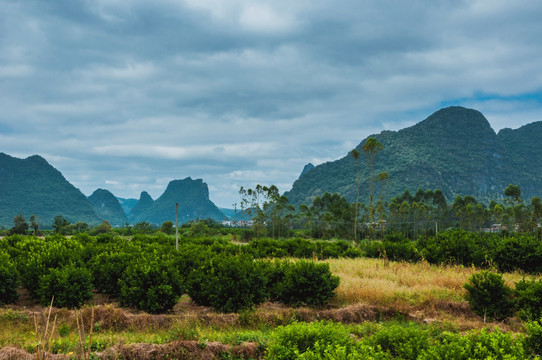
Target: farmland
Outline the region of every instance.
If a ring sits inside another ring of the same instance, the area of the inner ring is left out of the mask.
[[[371,257],[376,246],[384,254],[393,254],[392,246],[408,246],[436,249],[428,244],[459,243],[480,246],[483,242],[507,244],[511,239],[476,235],[466,232],[450,232],[420,241],[394,238],[358,244],[338,240],[316,241],[299,238],[287,239],[253,239],[247,243],[239,242],[239,234],[218,234],[197,237],[183,234],[179,250],[175,251],[175,238],[164,234],[124,236],[109,234],[93,236],[84,233],[68,237],[53,234],[43,238],[15,235],[1,239],[3,306],[0,310],[0,358],[53,355],[59,358],[196,358],[279,359],[294,358],[321,359],[372,358],[439,358],[457,346],[465,350],[455,358],[487,358],[493,354],[507,354],[515,358],[534,358],[539,350],[533,341],[540,338],[540,324],[523,310],[499,319],[474,312],[466,298],[465,282],[483,270],[501,275],[506,287],[512,289],[522,280],[537,285],[538,277],[524,270],[501,273],[489,262],[476,267],[463,264],[455,255],[443,263],[431,263],[425,258],[436,259],[438,251],[422,253],[422,259],[389,259],[399,255]],[[517,244],[533,244],[527,235],[513,236]],[[9,284],[16,284],[16,292],[9,297]],[[530,314],[538,314],[537,309],[529,307]],[[516,293],[509,298],[524,299]]]

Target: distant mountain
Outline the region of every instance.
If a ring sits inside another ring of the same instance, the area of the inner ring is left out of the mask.
[[[231,209],[219,208],[220,211],[226,215],[229,219],[230,220],[240,221],[241,220],[250,220],[251,218],[248,214],[244,213],[241,209]]]
[[[127,215],[128,216],[131,212],[133,208],[134,208],[138,201],[138,199],[128,198],[129,199],[123,198],[121,198],[117,197],[118,200],[126,216]]]
[[[154,201],[150,195],[145,191],[141,192],[140,197],[136,204],[128,215],[131,221],[133,222],[133,219],[137,219],[138,218],[148,210],[153,205]]]
[[[418,188],[426,190],[441,189],[446,197],[453,201],[456,195],[472,195],[480,200],[488,202],[492,199],[502,199],[505,187],[512,183],[520,186],[525,199],[542,194],[542,122],[531,123],[516,130],[504,129],[496,134],[485,117],[478,111],[461,107],[450,107],[440,110],[414,126],[397,131],[384,131],[374,136],[383,146],[383,150],[375,156],[374,165],[375,175],[384,171],[390,176],[387,184],[376,183],[375,192],[384,194],[388,198],[403,193],[405,189],[415,194]],[[298,205],[302,203],[311,204],[313,199],[326,191],[331,193],[336,192],[347,197],[349,201],[356,201],[356,161],[348,154],[341,159],[319,165],[302,175],[293,185],[292,190],[285,194],[292,203]],[[370,172],[368,164],[361,148],[368,139],[364,139],[356,148],[361,152],[359,163],[361,184],[360,189],[360,201],[368,201]]]
[[[118,226],[116,227],[124,226],[128,221],[128,217],[127,217],[118,200],[112,193],[107,190],[101,189],[97,189],[92,195],[88,197],[91,204],[96,213],[102,220],[106,220],[113,226]]]
[[[60,172],[53,167],[43,158],[37,155],[22,159],[15,158],[0,152],[0,225],[9,228],[13,226],[13,217],[21,213],[27,221],[33,213],[36,217],[41,227],[50,227],[57,215],[62,215],[72,223],[80,221],[92,224],[98,224],[100,220],[85,195],[66,180]]]
[[[196,219],[203,219],[210,218],[216,220],[222,220],[227,217],[209,200],[209,193],[207,184],[200,179],[193,180],[189,177],[182,180],[174,180],[169,183],[165,191],[149,208],[142,212],[134,215],[132,222],[136,223],[143,221],[149,222],[153,224],[161,224],[165,221],[169,220],[175,222],[175,204],[179,202],[179,222],[182,223]],[[139,204],[132,211],[133,214]]]

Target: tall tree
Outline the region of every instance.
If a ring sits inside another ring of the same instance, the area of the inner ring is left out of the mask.
[[[14,224],[14,225],[10,230],[10,234],[23,234],[21,235],[27,234],[29,226],[22,214],[18,214],[13,218]]]
[[[360,153],[357,149],[353,149],[350,153],[350,154],[355,161],[356,163],[356,186],[357,190],[356,199],[355,211],[354,222],[354,240],[357,241],[357,222],[358,218],[359,198],[360,186],[359,165],[359,159]]]
[[[383,150],[383,145],[379,142],[373,137],[369,137],[365,143],[362,147],[362,151],[363,151],[369,163],[370,169],[370,188],[369,207],[370,223],[371,237],[374,228],[375,212],[373,204],[374,196],[374,159],[377,153]]]
[[[38,223],[35,215],[33,213],[30,218],[31,225],[34,231],[34,235],[36,236],[40,236],[39,225],[39,223]]]

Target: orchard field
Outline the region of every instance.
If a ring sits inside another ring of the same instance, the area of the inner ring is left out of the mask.
[[[380,240],[354,242],[333,240],[251,238],[241,231],[207,232],[199,224],[182,232],[178,251],[175,247],[175,237],[160,232],[127,236],[111,232],[95,235],[81,233],[70,236],[51,234],[44,237],[13,235],[0,238],[0,359],[54,358],[59,359],[412,359],[536,359],[542,352],[542,282],[538,277],[542,264],[542,246],[534,234],[482,234],[460,230],[452,230],[412,240],[399,234],[389,234]]]

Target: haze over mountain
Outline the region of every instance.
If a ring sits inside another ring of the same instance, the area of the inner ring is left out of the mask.
[[[194,219],[203,219],[210,218],[216,220],[223,220],[226,216],[218,209],[214,203],[209,200],[209,192],[207,184],[200,179],[193,180],[189,177],[182,180],[174,180],[169,183],[165,192],[144,211],[134,215],[132,222],[146,221],[155,224],[159,224],[169,220],[175,222],[175,204],[179,202],[179,222],[182,223]],[[135,211],[138,206],[136,204]]]
[[[8,228],[13,226],[13,217],[21,213],[27,221],[33,213],[35,215],[40,226],[50,226],[57,215],[62,215],[70,222],[82,221],[92,225],[101,222],[85,195],[66,180],[60,172],[53,167],[43,158],[37,155],[31,156],[25,159],[19,159],[0,152],[0,225]]]
[[[109,222],[113,226],[124,226],[128,222],[128,218],[125,213],[118,200],[110,191],[103,189],[96,189],[93,194],[87,197],[96,213],[101,219]]]
[[[119,203],[124,211],[124,213],[128,216],[131,212],[138,202],[138,199],[130,198],[123,198],[117,197]]]
[[[446,197],[453,201],[456,195],[472,195],[478,199],[486,202],[492,199],[502,199],[505,187],[511,183],[521,186],[524,198],[542,195],[542,128],[542,122],[531,123],[515,130],[505,128],[496,134],[484,116],[478,111],[461,107],[448,107],[438,111],[414,126],[397,131],[384,131],[374,136],[383,146],[383,150],[374,157],[374,174],[385,172],[390,176],[386,184],[376,183],[376,192],[384,191],[387,198],[401,194],[406,189],[413,193],[419,188],[426,190],[441,189]],[[309,171],[303,173],[286,195],[292,203],[297,205],[304,203],[311,204],[314,197],[322,195],[325,191],[345,195],[349,201],[355,201],[356,193],[356,161],[348,154],[341,159],[319,165]],[[362,153],[359,158],[360,180],[360,200],[368,200],[370,171],[362,149],[365,139],[355,148]]]

